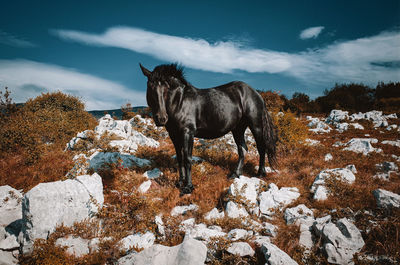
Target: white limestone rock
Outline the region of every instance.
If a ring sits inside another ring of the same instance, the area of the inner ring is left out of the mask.
[[[63,181],[59,181],[39,184],[26,193],[22,201],[22,214],[23,218],[22,225],[22,230],[24,234],[23,243],[23,253],[29,253],[32,251],[32,245],[34,240],[40,238],[46,239],[48,235],[54,231],[56,227],[62,224],[66,226],[71,226],[76,222],[93,217],[102,206],[104,201],[102,179],[97,173],[90,175],[85,175],[79,176],[75,179],[70,179]]]
[[[138,188],[138,191],[141,193],[145,193],[150,189],[152,182],[151,180],[146,180],[148,181],[144,181]]]
[[[18,220],[22,219],[22,206],[21,201],[23,197],[20,191],[17,190],[8,185],[3,185],[5,186],[0,186],[0,226],[7,226],[12,223]]]
[[[267,262],[266,264],[273,265],[297,265],[298,263],[292,259],[289,255],[280,249],[275,245],[274,244],[265,242],[261,246],[261,252],[263,253],[265,258]]]
[[[284,187],[280,189],[273,183],[268,185],[268,190],[264,192],[261,192],[258,198],[259,202],[260,212],[267,215],[272,215],[275,209],[281,209],[285,206],[296,200],[300,195],[299,190],[295,187]]]
[[[321,171],[316,177],[311,187],[310,191],[315,195],[312,197],[316,200],[325,200],[328,196],[328,192],[326,188],[325,183],[326,179],[331,178],[335,178],[341,181],[344,181],[350,184],[354,183],[355,179],[355,176],[351,170],[347,168],[337,168],[335,169],[329,169]]]
[[[70,255],[72,255],[76,257],[81,257],[90,253],[89,244],[89,240],[80,238],[81,237],[65,236],[67,237],[60,238],[56,240],[55,245],[58,246],[63,247],[67,247],[66,252]]]
[[[334,124],[339,123],[345,120],[349,119],[348,111],[336,110],[331,110],[331,111],[329,115],[326,119],[326,123],[330,124]]]
[[[242,196],[247,200],[252,203],[255,204],[257,203],[257,199],[259,188],[263,181],[262,181],[258,178],[253,177],[251,178],[242,175],[238,178],[235,178],[233,183],[230,185],[229,190],[229,194],[233,196],[238,196],[238,195]]]
[[[106,114],[106,115],[99,119],[99,124],[94,130],[96,134],[101,135],[106,132],[120,137],[125,139],[129,137],[132,131],[132,125],[128,122],[130,121],[122,120],[115,120],[108,114]]]
[[[19,264],[18,259],[14,257],[13,253],[9,251],[6,251],[0,250],[0,264],[3,265],[15,265]]]
[[[322,230],[322,235],[324,243],[324,249],[328,259],[328,262],[335,264],[348,264],[352,263],[353,255],[361,250],[365,243],[360,232],[355,225],[351,223],[348,219],[344,218],[338,220],[336,224],[330,222],[325,225]]]
[[[315,146],[320,144],[320,141],[312,139],[307,138],[306,140],[305,138],[305,143],[303,144],[310,146]]]
[[[212,226],[208,227],[204,224],[201,224],[203,223],[195,225],[192,229],[188,229],[186,232],[186,236],[188,236],[192,238],[205,241],[209,241],[211,239],[209,238],[218,237],[225,237],[226,233],[222,231],[221,227],[217,226]]]
[[[393,141],[391,140],[385,140],[380,143],[385,144],[386,144],[398,147],[400,148],[400,140]]]
[[[237,241],[243,239],[253,236],[253,231],[248,231],[244,229],[231,229],[233,230],[229,231],[228,235],[227,235],[229,239],[233,241]]]
[[[195,204],[189,204],[191,205],[182,206],[178,206],[174,207],[171,211],[171,216],[175,216],[182,215],[186,214],[188,211],[196,211],[198,210],[198,206]]]
[[[342,150],[353,151],[351,152],[362,153],[363,155],[367,155],[372,152],[376,152],[378,153],[382,152],[382,149],[376,148],[375,148],[370,144],[379,142],[378,141],[378,140],[374,138],[353,138],[344,144],[345,148]]]
[[[322,121],[318,118],[312,118],[310,122],[309,122],[307,126],[311,129],[308,130],[311,131],[315,133],[328,133],[332,130],[330,126],[326,123]]]
[[[232,201],[228,201],[225,211],[228,217],[231,218],[238,218],[245,217],[249,216],[249,215],[245,208],[239,205]]]
[[[129,251],[131,248],[144,249],[151,247],[154,244],[155,238],[154,234],[150,232],[147,232],[144,234],[139,233],[125,237],[118,242],[121,244],[121,250],[124,251]]]
[[[185,237],[184,241],[180,244],[176,246],[170,247],[157,244],[150,247],[138,253],[132,253],[126,256],[119,259],[117,263],[119,265],[169,265],[203,265],[205,262],[207,254],[207,248],[205,244],[200,241],[187,237]]]
[[[228,247],[226,251],[229,253],[236,255],[242,256],[254,256],[255,252],[248,243],[244,242],[234,242]]]
[[[213,208],[211,211],[206,214],[204,218],[209,221],[213,221],[212,220],[224,218],[225,214],[224,215],[224,211],[219,212],[217,208]]]
[[[378,207],[383,208],[391,208],[391,207],[395,208],[399,208],[400,206],[400,195],[386,190],[380,189],[378,189],[373,191],[373,194],[376,200]]]
[[[292,224],[296,222],[297,220],[302,219],[306,219],[309,217],[313,217],[313,212],[307,207],[303,204],[301,204],[297,206],[292,208],[287,208],[284,213],[284,218],[287,224]]]
[[[333,160],[333,158],[332,154],[329,153],[325,155],[324,160],[325,161],[329,161]]]
[[[166,235],[165,232],[164,221],[163,223],[162,217],[161,215],[157,215],[155,218],[155,223],[157,226],[157,231],[160,236],[160,237],[164,239]]]
[[[146,178],[151,179],[155,179],[160,177],[163,176],[163,172],[159,169],[158,168],[154,168],[154,169],[147,171],[143,174]]]

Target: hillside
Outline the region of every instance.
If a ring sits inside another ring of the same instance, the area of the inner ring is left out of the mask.
[[[19,191],[7,186],[2,186],[0,216],[15,214],[13,218],[0,219],[5,230],[1,253],[16,262],[12,255],[18,256],[21,264],[99,264],[156,264],[156,258],[174,264],[188,260],[193,264],[309,264],[321,263],[347,264],[353,260],[356,264],[395,264],[399,262],[400,200],[400,145],[399,132],[400,120],[396,114],[386,115],[376,111],[352,114],[334,109],[327,117],[307,117],[299,121],[309,129],[308,138],[290,149],[280,147],[278,171],[267,169],[268,175],[262,179],[255,178],[258,157],[251,134],[246,132],[246,140],[249,147],[243,177],[229,181],[226,177],[237,161],[236,149],[231,135],[212,141],[196,139],[192,172],[195,189],[191,195],[180,196],[176,186],[178,179],[173,145],[164,129],[155,127],[153,121],[136,116],[129,121],[115,120],[109,115],[100,118],[95,129],[81,132],[69,142],[65,151],[73,156],[73,165],[61,180],[40,184],[29,190]],[[22,246],[24,256],[15,250],[18,245]],[[14,237],[22,229],[23,237]],[[279,118],[289,114],[280,113]]]

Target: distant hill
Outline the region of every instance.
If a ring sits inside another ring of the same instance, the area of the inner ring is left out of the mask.
[[[122,110],[120,109],[113,109],[111,110],[99,110],[87,111],[91,114],[97,119],[101,118],[102,117],[106,114],[111,114],[109,115],[114,116],[120,119],[122,118]],[[136,112],[145,108],[147,108],[144,106],[140,106],[136,107],[133,107],[131,111]]]

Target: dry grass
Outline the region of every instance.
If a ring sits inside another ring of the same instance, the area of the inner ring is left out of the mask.
[[[112,164],[100,171],[105,189],[105,205],[97,217],[102,220],[101,231],[97,229],[98,225],[90,222],[77,224],[72,228],[61,227],[46,241],[37,241],[33,256],[21,259],[23,264],[46,263],[52,260],[57,264],[98,264],[111,263],[122,255],[118,250],[117,242],[122,238],[133,233],[151,231],[157,234],[157,227],[154,221],[155,216],[161,214],[165,224],[166,238],[157,238],[157,243],[170,246],[176,245],[182,242],[185,233],[178,228],[181,221],[194,216],[197,223],[203,222],[208,225],[219,225],[226,233],[234,228],[250,229],[239,219],[224,218],[206,222],[204,215],[213,208],[223,209],[227,200],[227,191],[232,181],[226,178],[237,163],[237,155],[227,149],[203,148],[198,144],[194,149],[194,155],[203,158],[203,162],[193,164],[192,169],[194,190],[191,195],[180,196],[179,190],[176,186],[179,178],[176,161],[172,156],[176,154],[170,139],[160,138],[160,148],[139,147],[135,155],[152,161],[151,168],[158,168],[163,172],[163,176],[153,180],[150,190],[145,194],[138,193],[137,188],[145,179],[143,175],[144,169],[135,168],[128,170]],[[381,144],[381,140],[395,140],[399,135],[393,132],[381,133],[373,128],[371,123],[363,122],[364,130],[351,130],[341,133],[334,131],[328,134],[316,135],[300,134],[322,142],[317,146],[293,145],[289,148],[281,148],[278,154],[279,173],[268,174],[263,180],[268,184],[273,182],[280,187],[297,187],[301,195],[290,207],[303,203],[308,207],[314,209],[314,216],[320,217],[330,213],[334,219],[345,217],[355,217],[355,224],[361,231],[366,244],[362,250],[362,254],[387,255],[394,258],[399,256],[400,211],[385,212],[378,209],[372,193],[374,189],[380,188],[400,193],[400,174],[392,174],[390,182],[374,179],[373,175],[377,174],[376,164],[391,160],[389,154],[400,154],[400,148]],[[278,235],[272,242],[286,252],[300,264],[328,264],[319,248],[320,242],[313,248],[310,255],[304,256],[304,249],[298,244],[299,228],[294,225],[285,225],[282,212],[277,212],[270,222],[278,226]],[[355,183],[351,185],[334,179],[328,180],[327,185],[332,195],[324,202],[313,201],[310,188],[317,174],[325,169],[341,168],[353,163],[357,170]],[[79,259],[66,255],[64,249],[53,246],[56,239],[69,234],[88,238],[113,236],[114,240],[101,245],[99,251]],[[240,258],[225,251],[228,243],[227,239],[217,238],[208,243],[216,252],[208,264],[264,264],[265,261],[258,250],[254,258]],[[331,145],[338,141],[345,142],[356,137],[366,138],[365,133],[370,137],[379,139],[379,143],[372,145],[383,149],[383,153],[373,153],[367,156],[346,151]],[[48,160],[43,160],[41,171],[56,170],[54,179],[58,179],[71,167],[70,160],[71,153],[49,153]],[[170,214],[172,208],[179,205],[187,205],[192,203],[197,204],[200,210],[173,218]],[[249,151],[244,169],[244,175],[255,176],[256,172],[254,168],[258,163],[258,156]],[[5,176],[12,175],[18,168],[18,155],[0,163]],[[52,181],[43,178],[52,174],[44,173],[25,187],[22,182],[13,184],[18,187],[27,189],[39,181]],[[46,163],[63,165],[57,169],[45,168]],[[328,152],[335,158],[328,162],[323,159]],[[2,179],[3,183],[9,184],[13,177]],[[365,214],[366,210],[376,216]],[[307,122],[295,120],[303,125]],[[150,135],[155,132],[145,131]],[[299,128],[304,128],[296,123]]]

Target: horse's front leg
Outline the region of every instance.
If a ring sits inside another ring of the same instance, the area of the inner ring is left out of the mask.
[[[179,180],[178,185],[177,183],[178,188],[182,188],[184,186],[185,182],[185,172],[183,160],[183,137],[180,137],[176,135],[170,133],[170,137],[174,145],[176,153],[176,159],[177,157],[179,176]]]
[[[192,192],[194,188],[192,184],[191,174],[191,170],[192,154],[193,149],[194,133],[190,130],[186,128],[185,127],[183,134],[183,161],[185,173],[186,181],[185,186],[182,188],[181,193],[184,194],[188,194]]]

